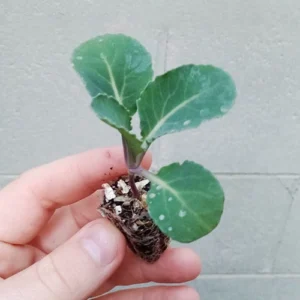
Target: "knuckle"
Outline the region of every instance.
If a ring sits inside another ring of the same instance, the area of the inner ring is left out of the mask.
[[[74,291],[68,283],[58,266],[56,266],[55,262],[50,253],[48,256],[43,259],[40,263],[35,264],[35,267],[38,280],[48,294],[52,295],[54,299],[72,299],[72,295],[74,295]]]
[[[0,258],[0,277],[5,279],[9,277],[11,275],[12,271],[14,268],[14,266],[12,262],[10,261],[4,260]]]
[[[30,251],[25,251],[27,250],[24,246],[12,245],[11,244],[0,241],[0,277],[5,278],[7,278],[21,271],[30,265],[31,265],[33,260],[32,255]],[[20,255],[22,255],[22,259],[19,259]]]
[[[17,179],[21,187],[22,187],[29,193],[31,197],[37,200],[37,201],[41,206],[43,208],[47,210],[52,211],[56,209],[61,207],[60,203],[54,199],[49,198],[45,195],[47,194],[43,188],[42,185],[38,185],[35,180],[41,176],[37,173],[38,168],[34,168],[27,171],[26,171],[20,175],[18,179]]]
[[[0,243],[0,275],[2,278],[6,278],[8,273],[10,273],[13,266],[10,258],[6,250],[5,243],[4,245],[1,241]]]

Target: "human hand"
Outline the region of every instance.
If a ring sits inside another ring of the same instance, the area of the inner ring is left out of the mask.
[[[30,170],[0,191],[0,295],[2,300],[39,299],[82,300],[92,296],[105,293],[119,285],[129,285],[149,282],[166,283],[180,283],[194,279],[200,272],[200,262],[198,257],[191,249],[168,249],[155,264],[148,264],[137,257],[127,248],[125,240],[120,232],[97,212],[101,196],[97,191],[101,184],[126,173],[126,168],[121,147],[109,149],[98,149],[70,157]],[[199,299],[197,294],[193,289],[184,286],[176,287],[157,286],[149,288],[135,289],[108,294],[101,297],[102,300],[116,300],[135,299],[152,300],[183,299],[194,300]],[[149,167],[151,158],[147,155],[143,162],[144,167]]]

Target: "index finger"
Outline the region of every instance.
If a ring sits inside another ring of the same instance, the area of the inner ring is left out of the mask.
[[[127,170],[123,155],[123,151],[121,147],[96,149],[62,159],[31,170],[25,173],[18,179],[13,182],[0,191],[0,240],[8,243],[21,244],[27,243],[32,240],[41,229],[48,221],[57,208],[74,203],[89,195],[101,187],[102,183],[113,179],[127,172]],[[151,162],[150,156],[146,155],[143,162],[144,167],[149,167]]]

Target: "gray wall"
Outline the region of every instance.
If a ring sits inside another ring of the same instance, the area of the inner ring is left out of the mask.
[[[230,0],[185,0],[146,1],[128,0],[119,1],[85,0],[75,1],[1,0],[0,5],[0,84],[1,88],[0,109],[0,186],[24,170],[69,154],[79,152],[93,147],[114,145],[120,143],[117,133],[97,120],[89,109],[89,98],[81,82],[71,67],[69,60],[73,48],[86,39],[107,32],[123,32],[140,40],[154,56],[156,74],[185,63],[214,64],[226,69],[235,79],[238,89],[238,98],[235,106],[226,117],[206,123],[199,129],[164,138],[154,146],[155,166],[160,166],[176,160],[192,159],[204,165],[216,173],[224,186],[227,197],[226,207],[221,224],[212,234],[192,245],[203,258],[203,275],[192,283],[200,292],[203,300],[250,300],[254,299],[295,300],[300,298],[300,163],[299,155],[300,143],[300,36],[300,2],[296,0]]]

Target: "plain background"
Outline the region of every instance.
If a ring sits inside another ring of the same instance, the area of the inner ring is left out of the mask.
[[[235,106],[225,117],[205,123],[198,129],[163,138],[154,145],[155,168],[171,162],[192,159],[202,164],[214,172],[223,184],[226,195],[226,206],[220,226],[210,235],[191,245],[203,258],[203,275],[192,283],[200,292],[203,300],[296,300],[300,298],[300,102],[300,2],[296,0],[230,0],[189,0],[141,1],[136,0],[110,1],[94,0],[58,1],[24,0],[0,0],[0,186],[4,185],[25,170],[61,157],[96,147],[120,144],[118,133],[96,119],[89,108],[90,99],[83,85],[71,67],[70,58],[73,48],[85,40],[100,34],[122,32],[139,39],[152,54],[156,75],[182,64],[191,63],[213,64],[227,70],[237,82],[238,96]]]

